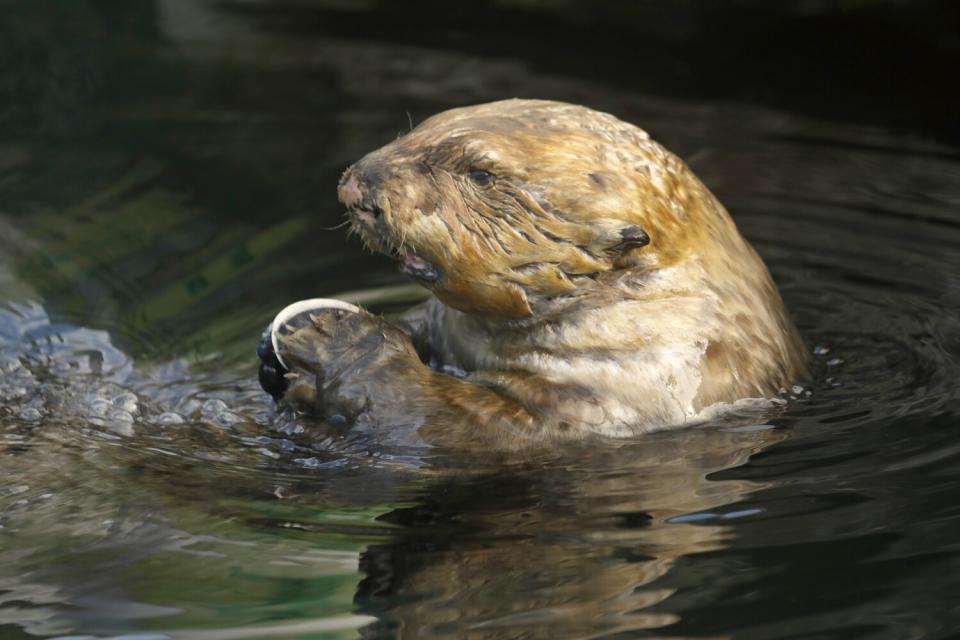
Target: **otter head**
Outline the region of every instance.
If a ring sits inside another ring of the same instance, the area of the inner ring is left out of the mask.
[[[338,195],[349,210],[353,228],[370,248],[398,258],[401,270],[432,290],[445,304],[465,312],[519,319],[534,314],[541,304],[595,285],[599,273],[627,269],[654,269],[676,262],[689,244],[682,239],[695,228],[704,197],[695,190],[705,190],[684,164],[632,125],[587,108],[548,101],[511,100],[446,111],[430,118],[406,135],[362,158],[343,174]]]

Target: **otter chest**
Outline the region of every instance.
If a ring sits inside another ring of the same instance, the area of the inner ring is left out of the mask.
[[[634,431],[654,415],[659,419],[676,423],[691,421],[697,414],[695,400],[701,385],[703,355],[709,340],[699,337],[710,322],[702,322],[697,326],[665,326],[659,320],[662,316],[648,308],[636,309],[637,304],[623,303],[593,313],[573,315],[565,322],[544,324],[520,331],[486,326],[470,316],[449,309],[445,321],[447,345],[458,365],[470,371],[503,372],[514,377],[523,372],[548,381],[574,396],[588,395],[591,402],[584,404],[580,398],[576,405],[585,407],[583,418],[598,425],[598,431]]]

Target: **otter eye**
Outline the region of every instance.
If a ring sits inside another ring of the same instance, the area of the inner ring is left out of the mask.
[[[480,186],[487,186],[493,181],[494,175],[487,171],[479,169],[469,170],[468,176],[474,183]]]

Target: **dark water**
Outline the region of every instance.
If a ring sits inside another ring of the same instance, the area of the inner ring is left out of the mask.
[[[68,636],[188,639],[383,637],[513,638],[660,637],[815,638],[948,638],[960,632],[960,390],[960,149],[940,125],[930,93],[920,93],[916,114],[849,94],[828,114],[823,99],[796,103],[782,86],[773,96],[732,94],[691,95],[655,78],[624,86],[582,52],[574,73],[492,45],[460,46],[463,25],[438,32],[438,47],[391,37],[404,12],[367,13],[374,3],[204,3],[197,0],[165,0],[152,3],[14,3],[6,9],[0,67],[0,126],[0,639]],[[278,415],[256,385],[252,347],[261,328],[287,301],[337,295],[392,313],[422,296],[384,261],[345,238],[333,188],[344,166],[428,115],[447,107],[515,95],[578,101],[636,122],[682,156],[718,195],[767,261],[815,358],[815,378],[771,421],[749,427],[710,426],[543,454],[522,462],[339,448],[310,438],[294,420]],[[897,76],[897,90],[924,84]]]

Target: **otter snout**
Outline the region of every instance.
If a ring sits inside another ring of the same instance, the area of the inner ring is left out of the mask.
[[[355,224],[358,223],[379,234],[383,231],[377,227],[383,210],[377,205],[368,180],[358,165],[353,165],[343,176],[338,187],[338,197],[340,201],[347,209]]]
[[[349,209],[359,208],[363,199],[363,194],[360,188],[360,184],[355,175],[350,174],[346,174],[338,189],[338,196],[340,201]]]
[[[378,191],[382,182],[382,172],[364,159],[347,169],[338,186],[338,198],[352,214],[361,211],[371,212],[376,218],[380,215],[381,209],[377,201]]]
[[[338,198],[349,210],[362,209],[378,212],[378,202],[376,202],[378,193],[389,174],[382,161],[372,158],[369,154],[346,170],[338,186]]]
[[[432,285],[441,280],[443,274],[439,268],[419,255],[409,243],[397,242],[394,238],[380,202],[385,208],[388,204],[383,195],[384,180],[396,180],[396,172],[383,167],[382,163],[370,161],[369,156],[347,169],[338,186],[338,199],[347,207],[355,229],[369,246],[399,260],[399,271],[425,285]]]

